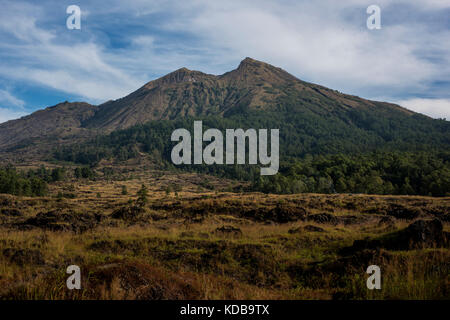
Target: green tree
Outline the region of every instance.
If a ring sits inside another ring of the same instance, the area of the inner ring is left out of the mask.
[[[170,184],[165,188],[165,192],[167,196],[168,195],[172,192],[173,192],[173,188],[171,184]]]
[[[137,193],[138,198],[137,200],[137,204],[140,206],[145,206],[148,202],[148,191],[147,187],[143,184],[142,184],[141,188]]]
[[[336,183],[336,191],[340,193],[343,193],[347,192],[347,186],[345,182],[344,177],[343,179],[342,177],[338,179]]]
[[[62,168],[54,168],[51,173],[51,181],[54,182],[59,181],[63,181],[64,179],[64,171],[66,171]]]

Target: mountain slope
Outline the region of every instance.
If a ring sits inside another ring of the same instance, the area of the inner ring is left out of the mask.
[[[5,148],[19,143],[23,144],[32,142],[34,140],[41,140],[47,138],[62,138],[67,136],[80,135],[87,130],[82,128],[83,122],[94,115],[98,107],[82,102],[71,103],[65,102],[42,110],[39,110],[29,115],[16,120],[13,120],[0,124],[0,148]]]
[[[265,63],[247,58],[242,61],[237,69],[219,76],[211,75],[183,68],[175,71],[159,79],[150,82],[124,98],[108,102],[100,106],[97,114],[85,123],[88,128],[101,128],[107,131],[126,128],[136,124],[141,124],[150,120],[173,119],[186,116],[225,115],[234,108],[243,106],[258,110],[272,109],[281,104],[285,98],[295,98],[297,104],[309,105],[310,110],[320,113],[328,112],[334,109],[369,108],[377,108],[376,103],[353,96],[345,95],[333,90],[317,85],[301,81],[285,71]],[[389,105],[392,110],[404,112],[407,116],[414,113],[395,105]]]

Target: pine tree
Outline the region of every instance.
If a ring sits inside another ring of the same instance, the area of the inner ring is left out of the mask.
[[[141,188],[137,193],[138,198],[137,200],[137,204],[142,207],[146,205],[148,202],[148,191],[145,185],[143,183],[141,187]]]

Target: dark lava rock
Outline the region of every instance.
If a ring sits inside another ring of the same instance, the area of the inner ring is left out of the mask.
[[[81,233],[93,228],[104,218],[101,214],[83,213],[78,213],[72,212],[66,213],[62,213],[57,210],[52,211],[39,213],[34,217],[29,218],[23,222],[17,224],[15,225],[21,229],[29,229],[33,227],[51,231],[71,231]]]
[[[412,220],[417,218],[423,214],[422,210],[419,208],[409,208],[401,205],[395,204],[391,204],[389,208],[386,210],[386,214],[390,216],[392,216],[398,219]]]
[[[119,219],[129,221],[135,221],[141,218],[146,212],[147,211],[143,208],[138,206],[125,206],[127,207],[122,207],[114,211],[111,215],[111,217],[115,219]]]
[[[405,230],[400,232],[399,236],[396,240],[397,245],[401,247],[405,247],[409,246],[410,248],[423,247],[440,247],[444,246],[447,241],[447,234],[443,232],[443,226],[441,221],[437,219],[431,220],[418,220],[408,226]]]
[[[201,296],[199,286],[195,280],[187,274],[181,274],[169,272],[146,264],[135,262],[127,262],[125,263],[112,263],[97,267],[88,271],[90,276],[89,281],[86,285],[88,292],[100,292],[104,287],[111,288],[115,285],[119,292],[123,293],[123,299],[134,300],[198,300]],[[114,279],[118,281],[114,285]]]
[[[382,216],[378,223],[378,226],[392,226],[396,223],[396,219],[394,217],[390,216]]]
[[[181,238],[191,238],[195,236],[195,233],[192,231],[184,231],[186,232],[182,232],[180,235]]]
[[[19,216],[23,216],[23,213],[20,211],[14,208],[4,208],[0,209],[0,214],[3,215],[10,216],[14,216],[18,217]]]
[[[257,221],[266,222],[286,223],[300,220],[304,220],[307,213],[305,209],[301,207],[292,207],[286,206],[278,205],[274,208],[268,209],[263,207],[247,210],[241,211],[240,216],[244,218],[252,219]]]
[[[194,216],[192,217],[188,217],[185,219],[185,223],[190,224],[199,223],[203,223],[205,219],[205,216]]]
[[[335,226],[339,224],[343,224],[344,226],[351,225],[355,225],[369,223],[375,223],[378,221],[378,217],[376,217],[369,215],[345,215],[337,216],[327,213],[322,213],[318,214],[310,215],[307,218],[308,221],[313,221],[317,223],[334,225]]]
[[[298,227],[296,228],[292,228],[288,230],[289,235],[290,234],[294,234],[301,233],[303,232],[303,228],[302,227]]]
[[[306,225],[304,228],[305,231],[316,232],[325,232],[325,230],[323,228],[311,225]]]
[[[280,223],[285,223],[293,221],[295,221],[303,219],[306,214],[306,210],[303,208],[294,208],[288,207],[278,206],[273,209],[269,211],[269,216],[272,221]]]
[[[339,219],[335,216],[327,213],[321,213],[319,214],[309,215],[307,218],[308,221],[313,221],[317,223],[326,224],[336,225],[339,223]]]
[[[382,228],[381,230],[382,230],[385,232],[393,231],[398,229],[396,225],[396,221],[397,221],[394,217],[390,216],[381,216],[383,217],[379,218],[377,225],[377,227]]]
[[[31,249],[23,249],[7,248],[2,251],[3,256],[12,262],[20,266],[31,265],[29,264],[41,265],[46,264],[42,254],[39,250]]]
[[[345,226],[350,225],[354,225],[375,222],[378,220],[377,218],[369,215],[346,215],[344,216],[340,216],[336,217],[338,221],[338,223],[345,225]]]
[[[229,235],[236,236],[242,236],[242,233],[241,229],[231,226],[223,226],[221,227],[216,229],[215,232],[217,234]]]
[[[311,225],[307,225],[303,227],[293,228],[288,230],[288,233],[291,234],[295,234],[305,232],[324,232],[326,231],[322,228],[315,226]]]
[[[424,211],[428,214],[439,219],[440,220],[444,222],[450,222],[450,209],[446,206],[436,206],[438,207],[430,208],[425,208]]]
[[[8,195],[1,195],[0,198],[0,206],[6,207],[4,206],[10,206],[14,205],[15,202],[12,196]]]
[[[377,239],[371,239],[355,240],[352,246],[343,249],[342,254],[349,254],[366,249],[376,249],[383,248],[393,250],[408,250],[424,248],[449,247],[450,235],[449,233],[443,231],[443,226],[441,221],[437,219],[431,220],[418,220],[412,223],[406,228]]]
[[[198,234],[199,237],[203,239],[207,239],[209,238],[209,234],[207,233],[202,232]]]

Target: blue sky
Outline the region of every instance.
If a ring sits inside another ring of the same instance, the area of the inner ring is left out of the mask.
[[[237,67],[240,61],[247,56],[279,66],[301,79],[366,98],[394,102],[413,110],[435,117],[450,118],[450,0],[397,0],[299,1],[287,0],[277,1],[215,0],[173,1],[148,0],[110,1],[15,1],[1,0],[0,7],[0,122],[16,118],[62,101],[85,101],[95,104],[122,97],[140,87],[147,82],[182,67],[219,75]],[[82,9],[81,30],[67,30],[66,25],[66,8],[74,3]],[[373,3],[381,7],[381,30],[368,30],[366,8]]]

